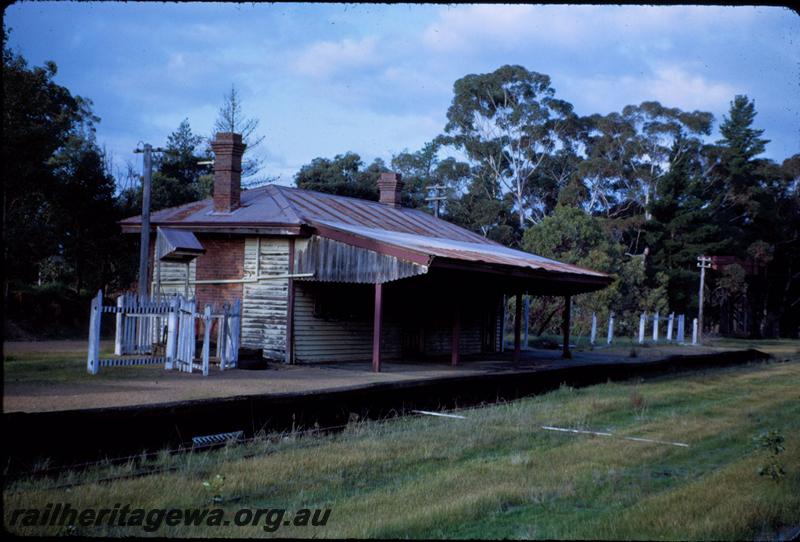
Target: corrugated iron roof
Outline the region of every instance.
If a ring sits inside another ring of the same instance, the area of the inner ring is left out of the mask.
[[[316,192],[276,185],[269,185],[261,188],[243,191],[241,195],[241,207],[230,213],[214,213],[212,198],[151,213],[151,225],[156,226],[197,226],[226,228],[239,225],[326,228],[375,242],[378,247],[385,246],[428,258],[431,263],[436,257],[470,262],[501,265],[571,275],[577,275],[602,282],[611,280],[607,275],[506,247],[475,233],[416,209],[397,208],[377,202]],[[121,224],[129,229],[140,225],[140,216],[124,219]]]
[[[241,191],[241,207],[230,213],[214,213],[212,198],[151,213],[151,226],[159,226],[203,224],[213,225],[262,224],[292,226],[311,225],[320,220],[386,230],[491,244],[495,243],[481,236],[419,210],[404,208],[395,208],[377,202],[304,190],[276,185]],[[138,215],[121,221],[122,226],[139,226],[141,219]]]
[[[400,248],[408,249],[423,255],[468,261],[527,268],[536,270],[553,271],[600,277],[606,277],[607,275],[504,246],[496,243],[482,243],[439,238],[412,233],[393,232],[381,229],[366,228],[349,224],[320,221],[318,223],[329,227]]]

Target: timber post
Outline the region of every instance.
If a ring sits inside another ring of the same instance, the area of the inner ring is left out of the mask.
[[[167,327],[167,338],[165,356],[165,370],[172,370],[174,367],[174,362],[176,354],[176,349],[177,341],[176,341],[178,321],[178,313],[179,307],[177,298],[172,298],[170,302]]]
[[[212,322],[211,316],[212,310],[210,305],[206,304],[203,317],[204,326],[204,330],[202,354],[202,372],[203,376],[208,376],[209,372],[210,344],[211,321]]]
[[[703,322],[704,312],[704,292],[705,270],[712,267],[712,258],[703,255],[697,256],[697,267],[701,268],[700,278],[699,293],[698,298],[699,300],[697,324],[697,333],[693,334],[693,344],[695,344],[699,341],[702,341]]]
[[[294,296],[294,281],[293,276],[295,272],[295,240],[293,237],[289,242],[288,270],[289,276],[287,280],[287,311],[285,347],[285,363],[290,364],[294,363],[294,307],[295,303]]]
[[[500,352],[505,352],[505,348],[506,340],[505,338],[507,325],[507,296],[504,294],[502,297],[501,303],[502,323],[501,327],[500,348]]]
[[[232,324],[231,331],[231,340],[229,344],[231,345],[231,352],[228,358],[234,368],[238,365],[238,359],[240,344],[241,327],[242,305],[242,300],[237,298],[234,303],[233,308],[233,313],[231,317]]]
[[[524,349],[528,350],[529,346],[529,333],[530,311],[530,295],[525,295],[524,298]]]
[[[457,300],[454,305],[453,313],[452,332],[451,362],[451,366],[455,366],[459,363],[460,357],[460,329],[461,325],[460,318],[460,309]]]
[[[228,329],[230,321],[230,316],[231,309],[230,304],[226,302],[223,305],[222,315],[219,322],[220,332],[220,337],[218,346],[220,369],[222,371],[226,370],[229,354],[229,336]]]
[[[515,309],[514,332],[514,347],[513,360],[515,363],[520,361],[521,343],[522,298],[522,293],[517,293],[515,296]]]
[[[592,316],[592,320],[590,338],[590,343],[592,346],[596,343],[597,325],[597,315],[593,311]]]
[[[372,368],[374,372],[380,372],[381,368],[381,342],[382,320],[382,283],[375,283],[375,289],[374,312],[373,339],[372,358]]]
[[[564,307],[562,319],[563,333],[563,344],[562,357],[565,359],[571,359],[572,357],[569,345],[571,322],[571,296],[567,294],[564,298]]]

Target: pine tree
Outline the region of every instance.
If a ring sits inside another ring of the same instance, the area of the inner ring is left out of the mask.
[[[650,204],[649,209],[652,219],[645,224],[645,238],[648,248],[647,268],[648,282],[652,287],[666,286],[670,310],[686,313],[695,310],[697,303],[696,289],[697,285],[696,259],[698,255],[719,253],[725,250],[726,240],[720,240],[720,228],[711,218],[708,207],[704,203],[704,182],[700,175],[699,150],[696,146],[693,153],[671,153],[669,171],[660,179],[659,198]],[[675,149],[680,148],[684,142],[679,140],[674,144]]]
[[[242,179],[251,179],[247,186],[253,186],[257,184],[263,184],[259,181],[252,179],[262,169],[263,161],[254,155],[253,151],[262,143],[265,137],[257,133],[259,123],[258,119],[245,116],[242,106],[242,101],[236,88],[232,84],[230,92],[224,96],[224,101],[218,112],[218,116],[214,125],[214,132],[241,133],[243,142],[246,146],[244,153],[242,167]],[[263,181],[268,182],[275,180],[270,178]]]
[[[762,163],[755,158],[764,152],[768,140],[760,138],[764,131],[752,127],[756,114],[754,102],[742,95],[737,95],[731,103],[729,115],[724,118],[719,128],[723,138],[717,142],[719,155],[714,182],[714,188],[717,194],[712,204],[716,211],[715,220],[725,226],[722,236],[735,240],[733,249],[738,253],[743,253],[752,240],[748,226],[754,221],[760,209],[761,189],[759,173]]]

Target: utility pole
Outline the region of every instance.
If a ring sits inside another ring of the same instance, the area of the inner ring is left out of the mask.
[[[139,295],[146,295],[148,290],[147,285],[149,261],[150,221],[151,188],[152,178],[152,152],[163,152],[165,149],[158,148],[154,149],[150,144],[145,143],[142,149],[136,149],[132,152],[143,154],[143,193],[141,222],[140,255],[138,285],[138,291]]]
[[[442,196],[441,193],[446,187],[440,184],[438,185],[433,185],[429,187],[429,190],[433,190],[435,192],[435,196],[430,196],[424,199],[426,201],[430,201],[434,202],[434,215],[438,218],[440,214],[440,202],[446,200],[446,196]]]
[[[704,285],[705,277],[705,270],[711,267],[711,258],[702,255],[697,257],[697,265],[700,269],[699,303],[698,318],[698,342],[702,342],[703,318]]]

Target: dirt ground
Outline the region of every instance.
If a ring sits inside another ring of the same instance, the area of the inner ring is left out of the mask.
[[[94,376],[86,375],[85,381],[69,383],[5,383],[3,396],[3,411],[8,412],[16,411],[35,412],[137,405],[247,395],[274,394],[319,391],[387,382],[451,375],[455,372],[469,374],[475,371],[445,367],[395,370],[388,366],[379,374],[371,372],[367,364],[347,367],[337,366],[284,366],[275,364],[262,371],[231,370],[223,372],[214,371],[206,379],[199,373],[189,374],[165,371],[162,367],[137,367],[138,375],[132,378],[104,378],[103,373],[113,371],[117,368],[102,369],[100,374]]]
[[[641,362],[675,355],[713,352],[721,349],[702,347],[666,346],[641,349],[636,358],[629,358],[629,349],[600,349],[590,352],[575,352],[573,360],[561,360],[560,351],[546,350],[526,350],[520,365],[514,365],[507,354],[496,355],[497,360],[465,361],[454,367],[445,362],[385,362],[380,373],[373,373],[369,362],[358,362],[316,365],[298,365],[270,364],[269,369],[259,371],[237,370],[221,371],[213,369],[208,377],[165,370],[159,366],[102,368],[98,375],[87,375],[75,360],[74,378],[64,381],[47,381],[44,373],[34,381],[13,381],[6,375],[3,392],[3,412],[34,412],[127,406],[250,395],[308,392],[364,386],[372,384],[491,373],[564,364],[592,364],[606,362]],[[11,342],[3,344],[6,355],[42,352],[55,353],[63,352],[73,358],[87,349],[84,341],[43,341],[39,342]]]

